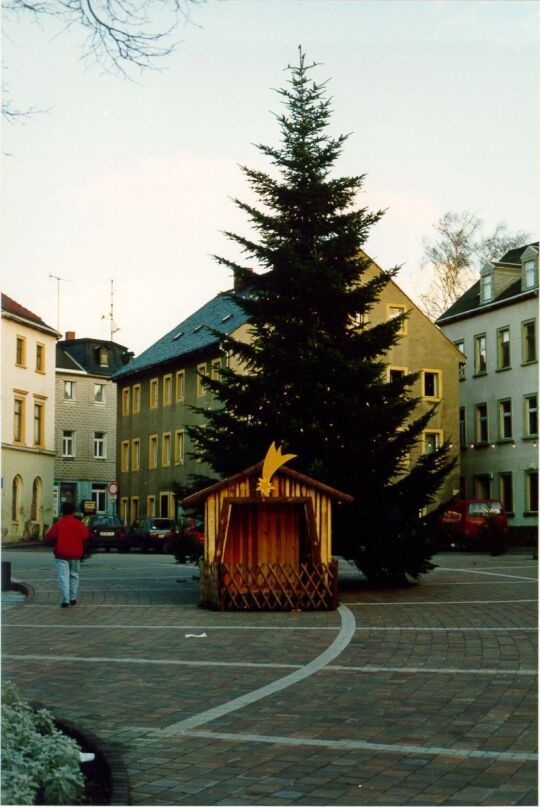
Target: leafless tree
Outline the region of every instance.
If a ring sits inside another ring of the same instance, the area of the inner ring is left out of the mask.
[[[433,239],[424,239],[424,253],[421,268],[429,273],[430,280],[426,292],[420,296],[421,305],[427,315],[434,320],[450,307],[475,281],[481,268],[486,262],[499,260],[507,250],[527,243],[530,238],[529,234],[524,232],[510,232],[505,223],[498,223],[495,228],[486,235],[483,231],[483,221],[475,214],[468,211],[460,212],[446,212],[434,226],[436,234]]]
[[[190,21],[192,8],[203,4],[206,0],[3,0],[4,34],[9,26],[5,23],[11,18],[33,17],[36,22],[46,18],[58,21],[64,30],[79,29],[86,35],[82,55],[86,58],[93,58],[106,72],[116,72],[127,77],[131,68],[142,70],[161,66],[163,58],[170,54],[177,44],[173,37],[179,23]],[[2,111],[4,118],[13,120],[26,113],[16,110],[4,96]]]

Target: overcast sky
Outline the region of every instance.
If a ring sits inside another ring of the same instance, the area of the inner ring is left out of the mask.
[[[445,211],[473,210],[490,226],[501,220],[538,238],[539,204],[538,3],[518,0],[424,2],[348,0],[211,0],[193,11],[194,23],[180,30],[181,43],[160,72],[148,72],[132,81],[105,74],[89,60],[80,60],[82,39],[76,30],[4,16],[4,78],[15,106],[48,110],[19,124],[3,126],[2,290],[53,326],[57,326],[57,283],[50,274],[66,279],[60,283],[60,331],[73,330],[80,336],[107,338],[111,278],[115,283],[114,318],[120,329],[114,338],[138,354],[218,292],[230,288],[233,279],[211,257],[213,253],[236,257],[235,247],[221,235],[223,230],[247,231],[247,225],[230,198],[251,198],[238,164],[266,167],[253,143],[276,144],[280,133],[273,114],[281,108],[273,88],[284,86],[286,64],[296,61],[300,42],[309,59],[321,63],[314,77],[326,81],[333,100],[332,134],[351,133],[337,167],[338,174],[367,174],[361,205],[389,210],[372,232],[365,249],[384,267],[404,265],[397,282],[415,299],[422,286],[422,241]]]

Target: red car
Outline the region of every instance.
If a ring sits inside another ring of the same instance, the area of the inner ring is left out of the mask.
[[[506,537],[508,530],[508,521],[501,502],[494,499],[465,499],[455,501],[443,515],[442,520],[443,527],[449,530],[455,543],[459,547],[469,547],[482,541],[488,527],[496,530],[501,537]]]

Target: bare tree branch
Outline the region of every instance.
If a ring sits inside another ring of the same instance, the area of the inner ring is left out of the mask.
[[[494,229],[486,235],[482,234],[483,222],[477,215],[468,211],[458,213],[449,211],[442,216],[434,227],[436,234],[433,240],[424,239],[424,254],[421,268],[429,274],[429,285],[425,293],[420,296],[421,305],[426,314],[434,320],[450,307],[475,281],[483,265],[488,261],[498,261],[507,250],[527,243],[530,239],[529,234],[521,231],[511,233],[503,222],[498,223]]]

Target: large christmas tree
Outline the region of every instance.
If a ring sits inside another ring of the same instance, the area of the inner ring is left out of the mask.
[[[331,137],[327,131],[331,110],[324,86],[311,82],[309,75],[315,65],[307,65],[301,49],[297,66],[289,67],[289,86],[279,91],[285,103],[285,114],[278,116],[282,138],[279,147],[257,146],[276,168],[274,175],[242,167],[261,204],[259,208],[235,200],[251,221],[257,240],[228,232],[229,239],[241,246],[249,265],[258,267],[248,294],[227,293],[248,314],[252,335],[249,344],[222,335],[221,346],[241,360],[241,371],[225,368],[220,379],[206,381],[223,406],[202,410],[207,425],[190,431],[200,453],[220,478],[238,472],[263,458],[272,440],[298,456],[291,466],[355,497],[354,505],[338,508],[333,549],[355,561],[371,580],[397,582],[429,570],[432,550],[421,511],[429,504],[451,466],[446,447],[425,456],[410,469],[406,461],[431,415],[415,418],[416,401],[409,396],[414,374],[386,382],[384,354],[397,341],[401,318],[366,327],[368,313],[395,270],[368,279],[364,276],[369,262],[361,251],[370,229],[383,214],[353,207],[364,177],[333,177],[331,173],[347,136]],[[219,256],[218,261],[238,274],[246,273],[246,267]]]

